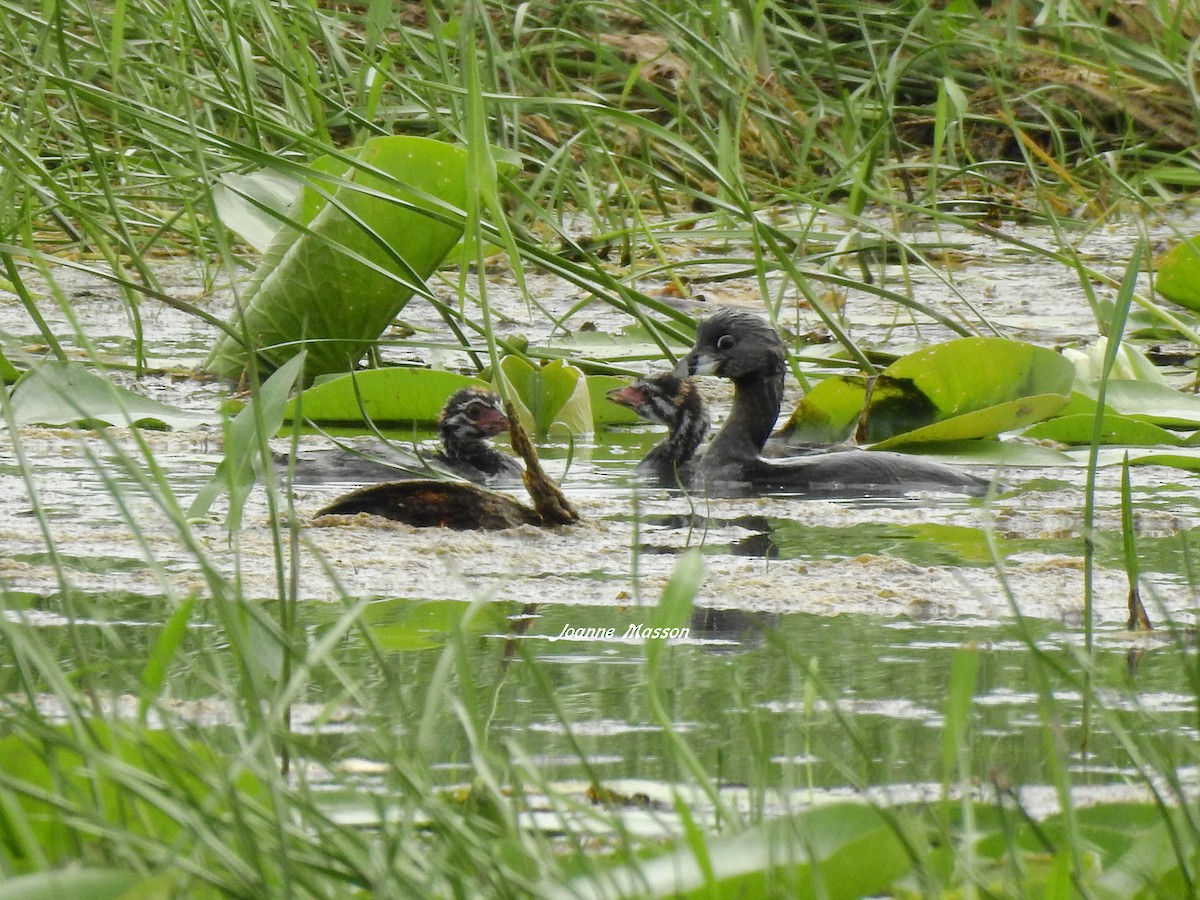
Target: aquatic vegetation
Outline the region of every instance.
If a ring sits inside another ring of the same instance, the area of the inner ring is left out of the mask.
[[[1200,323],[1162,297],[1184,300],[1195,260],[1150,262],[1150,246],[1188,245],[1187,203],[1200,179],[1192,58],[1200,21],[1188,3],[618,3],[310,4],[0,2],[5,164],[0,171],[1,375],[5,426],[1,663],[0,868],[10,893],[104,896],[864,896],[1186,896],[1195,892],[1197,667],[1193,643],[1197,400],[1190,395]],[[816,505],[777,496],[729,507],[569,482],[587,525],[446,538],[402,526],[315,526],[308,515],[328,499],[275,477],[272,449],[302,441],[303,417],[376,424],[425,422],[458,381],[505,382],[551,459],[607,453],[603,394],[633,374],[667,367],[691,342],[694,321],[723,303],[761,310],[784,335],[807,436],[826,441],[858,428],[874,443],[937,442],[948,457],[1036,466],[1015,496],[952,509],[922,497],[905,506]],[[370,162],[361,147],[416,146],[454,166],[447,179]],[[555,639],[567,629],[693,631],[687,642],[576,643]],[[267,265],[248,294],[246,275],[284,214],[298,271]],[[214,370],[245,381],[237,410],[192,371],[212,352]],[[1151,635],[1120,633],[1102,601],[1114,581],[1134,623],[1154,622]],[[1092,369],[1075,368],[1053,348],[1069,339],[1092,347]],[[1035,271],[1019,284],[980,271],[1019,260]],[[196,278],[170,275],[176,257],[194,260]],[[299,208],[284,213],[289,186],[303,185]],[[200,426],[227,408],[220,435]]]

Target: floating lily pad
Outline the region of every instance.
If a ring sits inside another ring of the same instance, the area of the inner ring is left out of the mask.
[[[1182,242],[1157,260],[1155,283],[1155,288],[1162,296],[1189,309],[1200,310],[1200,236]]]
[[[339,185],[330,204],[309,187],[294,212],[300,228],[281,228],[242,298],[244,312],[233,324],[237,330],[250,336],[266,365],[278,366],[295,355],[302,345],[309,348],[306,377],[351,370],[459,239],[463,229],[391,202],[389,195],[428,210],[464,207],[466,151],[432,139],[402,136],[374,138],[352,152],[358,160],[393,177],[395,181],[329,161],[314,163],[315,173],[336,166],[342,177],[361,186],[366,192]],[[248,361],[246,350],[229,336],[222,334],[206,364],[212,373],[236,379]]]
[[[859,419],[865,398],[865,382],[862,377],[840,376],[825,379],[814,386],[801,401],[782,430],[791,442],[822,444],[835,443],[850,438]]]
[[[1183,441],[1180,436],[1152,423],[1137,420],[1129,417],[1111,414],[1103,416],[1100,437],[1101,444],[1129,446],[1181,445]],[[1087,445],[1091,443],[1094,427],[1095,417],[1089,413],[1056,417],[1033,425],[1023,432],[1024,436],[1036,440],[1048,440],[1070,445]]]
[[[872,384],[862,438],[881,449],[905,444],[966,440],[991,436],[1048,418],[1066,404],[1074,377],[1074,367],[1056,352],[1029,344],[995,338],[966,338],[924,348],[900,358],[886,368]],[[866,392],[858,378],[829,378],[809,392],[783,430],[793,442],[831,442],[849,437],[859,419]]]
[[[630,409],[607,399],[607,392],[630,384],[630,379],[617,376],[599,375],[586,376],[594,426],[637,424],[642,420]]]
[[[913,866],[894,825],[886,821],[879,811],[868,805],[840,803],[814,808],[741,831],[707,840],[704,863],[698,862],[693,847],[685,846],[598,874],[580,877],[570,882],[558,895],[579,898],[622,896],[678,897],[760,897],[777,895],[780,884],[787,884],[789,897],[855,898],[886,893],[890,883]]]
[[[112,425],[158,429],[188,429],[215,421],[210,414],[185,411],[142,396],[95,374],[80,363],[50,361],[37,364],[16,381],[10,400],[13,416],[18,425],[68,426],[94,428]]]
[[[1161,465],[1200,473],[1200,450],[1186,447],[1101,447],[1097,459],[1099,465],[1103,467],[1121,465],[1127,455],[1131,465]],[[1066,451],[1066,455],[1074,465],[1081,467],[1088,464],[1090,450],[1085,448]]]
[[[880,402],[889,404],[886,416],[877,422],[876,400],[873,396],[868,418],[867,439],[880,448],[898,446],[905,443],[956,440],[984,437],[1019,428],[1051,416],[1067,403],[1076,372],[1070,362],[1053,351],[1030,344],[995,338],[965,338],[925,348],[901,358],[881,373],[891,379],[908,382],[921,402],[909,402],[910,415],[903,415],[905,406],[885,395]]]
[[[1167,386],[1150,382],[1110,379],[1106,389],[1106,405],[1118,413],[1135,419],[1160,425],[1193,428],[1200,427],[1200,399],[1193,395],[1182,393]],[[1099,390],[1096,384],[1084,384],[1080,388],[1085,394],[1094,398]]]
[[[1075,462],[1066,452],[1034,443],[1005,440],[976,439],[925,444],[906,444],[903,449],[907,453],[935,455],[940,462],[951,464],[984,465],[999,467],[1037,467],[1074,466]]]
[[[364,422],[368,419],[381,427],[413,423],[423,427],[435,424],[446,399],[458,389],[469,386],[489,387],[485,382],[456,373],[409,367],[388,367],[352,373],[323,380],[304,391],[299,397],[289,400],[284,409],[285,421],[293,421],[298,408],[305,419],[326,424],[347,424]]]

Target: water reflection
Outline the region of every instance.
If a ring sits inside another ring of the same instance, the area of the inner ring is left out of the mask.
[[[694,607],[690,618],[691,638],[704,641],[705,648],[717,652],[743,652],[759,646],[764,642],[767,631],[777,627],[781,618],[778,614],[702,607]]]

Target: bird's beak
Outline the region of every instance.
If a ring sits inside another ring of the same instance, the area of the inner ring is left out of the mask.
[[[632,385],[628,385],[622,387],[613,389],[607,392],[607,399],[617,404],[630,408],[634,408],[640,405],[645,401],[641,391]]]
[[[490,436],[498,434],[509,430],[510,423],[506,415],[499,410],[488,408],[481,413],[475,424],[481,431]]]
[[[716,374],[717,360],[713,357],[694,348],[685,356],[680,359],[674,370],[675,376],[682,378],[690,376]]]

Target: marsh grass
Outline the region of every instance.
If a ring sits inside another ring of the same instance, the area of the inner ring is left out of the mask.
[[[943,244],[914,241],[909,224],[983,230],[1076,275],[1087,290],[1098,276],[1074,250],[1074,240],[1121,211],[1146,211],[1200,182],[1192,65],[1198,18],[1192,4],[756,3],[435,4],[218,2],[0,2],[0,231],[6,278],[53,355],[68,354],[38,307],[56,301],[75,324],[74,344],[97,356],[53,277],[58,265],[88,265],[120,287],[140,347],[143,305],[171,301],[156,280],[155,261],[186,253],[203,261],[209,282],[236,285],[253,260],[217,223],[210,188],[220,173],[267,167],[295,175],[307,160],[378,134],[413,133],[466,144],[475,202],[461,213],[468,234],[450,330],[499,369],[487,295],[464,287],[490,246],[502,247],[519,286],[528,268],[554,272],[663,337],[687,338],[689,319],[668,302],[637,290],[635,276],[658,276],[684,294],[706,273],[668,252],[680,233],[721,245],[720,263],[754,273],[777,323],[788,292],[804,297],[857,366],[872,372],[870,356],[818,294],[854,286],[958,333],[1003,331],[966,302],[940,311],[872,275],[898,246],[905,266],[937,274]],[[1046,758],[1063,813],[1041,823],[1000,772],[983,772],[971,717],[981,650],[963,648],[951,676],[942,727],[941,802],[896,810],[882,803],[850,834],[798,804],[769,824],[777,780],[765,718],[749,704],[743,718],[750,804],[727,801],[720,767],[709,766],[674,724],[663,684],[670,653],[651,644],[644,661],[645,701],[660,729],[663,770],[672,773],[670,839],[646,840],[629,823],[641,800],[608,794],[548,676],[519,639],[485,672],[470,665],[471,622],[489,602],[479,598],[413,684],[401,683],[363,618],[366,600],[344,595],[334,619],[316,628],[298,598],[298,555],[313,552],[271,470],[266,439],[276,433],[266,373],[251,373],[252,409],[230,441],[225,499],[205,495],[231,526],[224,542],[203,534],[144,442],[125,447],[101,432],[90,463],[163,592],[159,623],[132,641],[97,600],[74,590],[7,404],[8,432],[59,584],[51,603],[65,622],[53,641],[4,585],[0,871],[15,894],[50,872],[60,894],[281,897],[673,894],[678,860],[696,865],[697,892],[851,896],[862,890],[979,896],[1043,887],[1045,896],[1193,892],[1200,825],[1177,759],[1158,742],[1122,678],[1096,669],[1093,653],[1047,654],[1012,600],[1016,634],[1028,645]],[[1115,810],[1106,845],[1073,804],[1081,739],[1054,699],[1060,690],[1080,691],[1092,716],[1118,738],[1154,805],[1151,821]],[[557,718],[593,788],[590,797],[559,788],[520,740],[492,733],[493,714],[517,659]],[[242,595],[237,517],[256,458],[264,460],[276,591],[269,599]],[[806,716],[824,702],[861,758],[844,761],[845,782],[867,791],[884,773],[813,663],[778,645],[806,699]],[[144,499],[186,552],[203,589],[177,596],[146,533]],[[303,702],[318,726],[351,707],[361,719],[358,755],[378,765],[374,779],[356,775],[347,754],[297,718]],[[656,615],[676,622],[694,594],[700,564],[686,556]],[[468,747],[464,787],[447,790],[436,753],[449,729]],[[1185,630],[1165,623],[1185,683],[1200,697],[1200,678]],[[1039,247],[1004,234],[1005,222],[1045,222],[1057,243]],[[848,873],[861,858],[900,860],[879,885],[854,881]],[[1195,341],[1197,337],[1128,280],[1119,291]],[[747,871],[729,874],[745,835],[764,851]],[[499,177],[492,148],[517,155],[520,172]],[[215,722],[178,700],[201,687]],[[535,826],[528,814],[535,792],[551,813]],[[36,275],[51,285],[49,301],[27,287]],[[1098,331],[1122,331],[1095,306]],[[794,211],[792,225],[775,224],[771,209]],[[341,652],[352,643],[365,661],[348,665]]]

